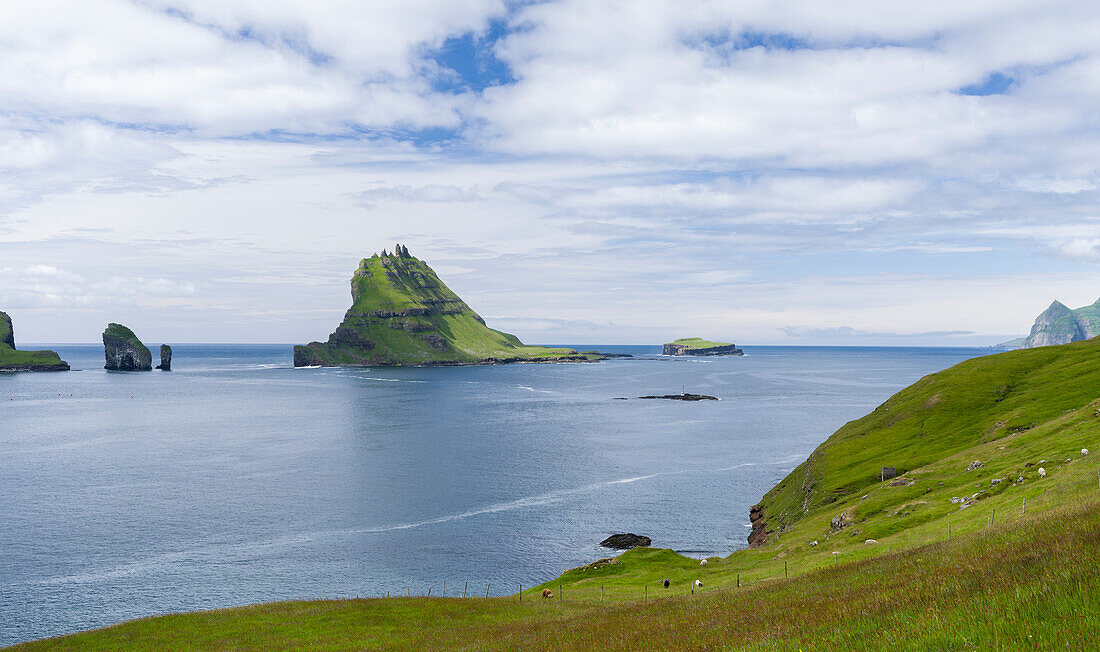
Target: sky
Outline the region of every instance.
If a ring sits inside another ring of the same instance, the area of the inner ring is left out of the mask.
[[[567,0],[527,3],[494,0],[312,1],[228,0],[0,2],[0,309],[10,313],[20,342],[95,342],[108,321],[124,322],[149,342],[306,342],[327,337],[350,304],[349,278],[361,259],[401,241],[490,323],[533,343],[652,344],[687,335],[759,345],[987,345],[1023,334],[1054,298],[1076,308],[1100,297],[1100,11],[1093,0],[759,1]]]

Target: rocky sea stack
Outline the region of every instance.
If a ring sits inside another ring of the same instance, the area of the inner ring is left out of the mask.
[[[55,352],[46,350],[40,351],[20,351],[15,348],[14,329],[10,317],[4,312],[0,311],[0,371],[5,372],[28,371],[68,371],[71,367],[59,357]]]
[[[171,371],[172,350],[170,346],[162,343],[160,350],[161,363],[155,368],[160,370],[167,371]]]
[[[524,345],[517,337],[487,327],[483,319],[441,281],[426,263],[410,255],[407,248],[398,244],[393,253],[384,252],[362,260],[351,281],[352,304],[340,326],[324,341],[294,347],[294,366],[409,366],[495,364],[517,362],[582,362],[604,359],[600,354],[583,354],[571,349],[556,349]]]
[[[725,355],[740,356],[744,354],[735,344],[709,341],[698,338],[682,338],[663,345],[662,354],[674,356],[690,355],[695,356],[706,356]]]
[[[105,369],[117,371],[151,371],[152,356],[150,351],[136,336],[128,327],[115,323],[110,323],[102,336],[105,352]]]

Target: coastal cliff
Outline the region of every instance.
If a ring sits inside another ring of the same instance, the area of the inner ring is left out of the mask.
[[[1100,300],[1090,305],[1075,309],[1071,309],[1056,299],[1050,306],[1037,317],[1027,337],[998,344],[997,348],[1007,349],[1028,348],[1066,344],[1072,342],[1090,339],[1100,335]]]
[[[148,371],[152,369],[152,356],[150,351],[130,329],[120,324],[110,323],[103,333],[102,337],[105,355],[105,369],[119,371]]]
[[[0,311],[0,372],[67,371],[71,367],[54,352],[46,350],[38,351],[17,351],[15,344],[13,322],[5,312]]]
[[[294,346],[293,366],[415,366],[493,364],[520,362],[582,362],[604,359],[600,354],[580,353],[571,349],[556,349],[525,345],[515,336],[489,328],[483,319],[441,281],[425,262],[410,255],[407,248],[399,244],[392,253],[384,251],[361,261],[351,280],[352,304],[341,323],[326,341]]]
[[[685,355],[702,356],[730,355],[739,356],[745,354],[735,344],[709,341],[698,338],[682,338],[663,345],[662,350],[662,355],[681,356]]]

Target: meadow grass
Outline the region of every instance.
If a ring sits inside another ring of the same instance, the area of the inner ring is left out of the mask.
[[[637,590],[631,595],[581,595],[567,588],[565,594],[548,600],[528,595],[503,598],[392,598],[289,602],[143,619],[84,633],[15,646],[14,650],[212,650],[297,649],[326,650],[381,649],[514,649],[540,645],[541,649],[855,649],[1010,649],[1020,647],[1086,649],[1100,638],[1100,500],[1095,496],[1079,496],[1056,507],[1035,512],[1020,519],[942,541],[888,553],[884,549],[868,559],[810,570],[789,579],[778,577],[714,589],[710,581],[692,594],[679,585],[665,593],[651,587],[646,601]],[[624,556],[639,564],[618,579],[649,565],[677,565],[682,563],[664,551],[638,551]]]

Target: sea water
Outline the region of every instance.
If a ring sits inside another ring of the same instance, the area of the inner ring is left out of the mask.
[[[745,357],[673,358],[660,356],[658,347],[595,347],[637,357],[597,363],[435,368],[293,369],[287,345],[177,345],[171,372],[120,373],[103,371],[102,346],[53,346],[75,371],[49,374],[0,374],[0,645],[67,633],[143,616],[287,599],[415,594],[461,591],[463,583],[498,596],[556,577],[562,571],[615,553],[597,545],[613,532],[632,532],[691,556],[725,555],[746,545],[749,507],[836,429],[924,375],[987,352],[978,349],[747,347]],[[638,400],[639,396],[685,392],[715,395],[720,401]]]

